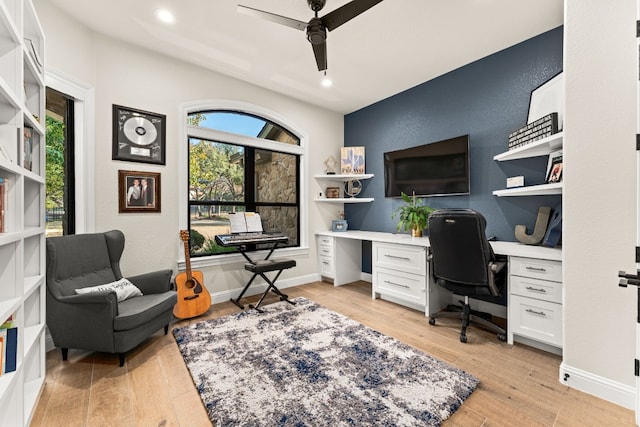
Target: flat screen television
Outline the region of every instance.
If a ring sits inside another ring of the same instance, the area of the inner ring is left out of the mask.
[[[411,195],[415,192],[416,196],[456,195],[470,194],[469,145],[469,135],[457,137],[410,148],[384,153],[384,169],[385,197],[400,197],[402,192]]]

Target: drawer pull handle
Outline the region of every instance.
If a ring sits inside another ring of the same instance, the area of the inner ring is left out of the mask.
[[[396,256],[387,254],[384,255],[384,256],[389,258],[405,260],[410,261],[411,259],[407,257]]]
[[[547,271],[546,269],[542,267],[538,267],[526,266],[525,269],[531,271],[541,272],[545,272]]]
[[[324,266],[325,265],[329,265],[329,262],[325,261],[323,261]]]
[[[528,289],[526,290],[538,292],[544,293],[548,292],[543,288],[536,288],[529,286],[525,288]]]
[[[392,285],[409,289],[410,287],[407,285],[400,284],[386,280],[385,279],[385,283]]]
[[[546,313],[541,311],[537,311],[530,309],[525,310],[529,313],[546,317]]]

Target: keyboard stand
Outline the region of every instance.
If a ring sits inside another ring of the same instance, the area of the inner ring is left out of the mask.
[[[274,242],[269,252],[262,261],[254,261],[246,254],[246,245],[241,245],[237,246],[238,250],[248,262],[245,266],[245,270],[252,272],[252,276],[236,299],[231,298],[230,301],[241,309],[245,308],[240,301],[257,276],[260,276],[268,285],[256,305],[250,304],[248,308],[255,309],[261,313],[264,311],[259,308],[267,294],[271,291],[279,295],[281,301],[286,301],[294,306],[296,304],[289,300],[287,295],[282,293],[275,285],[276,282],[283,270],[296,266],[296,261],[289,259],[277,259],[271,260],[270,258],[277,246],[279,242]],[[265,274],[265,272],[277,271],[276,276],[271,281]]]

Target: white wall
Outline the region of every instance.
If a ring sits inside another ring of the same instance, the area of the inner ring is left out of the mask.
[[[635,36],[636,0],[616,0],[615,7],[608,1],[565,0],[564,56],[565,90],[564,153],[565,161],[563,211],[563,240],[565,297],[564,314],[564,369],[571,374],[567,384],[590,391],[590,383],[603,379],[605,387],[600,387],[612,396],[634,390],[633,366],[635,339],[636,290],[618,288],[617,270],[635,271],[634,248],[636,244],[636,158],[635,143],[637,108],[636,94],[638,53]]]
[[[324,170],[323,160],[330,155],[339,156],[339,149],[343,144],[343,116],[225,76],[91,32],[43,1],[37,1],[36,5],[47,39],[46,64],[95,86],[95,162],[93,170],[95,177],[95,231],[121,229],[126,237],[125,253],[121,266],[125,276],[161,268],[176,268],[182,246],[179,236],[179,209],[186,209],[186,200],[178,200],[179,186],[187,184],[179,181],[179,146],[186,147],[179,134],[179,106],[184,103],[207,99],[225,99],[254,104],[272,111],[295,125],[309,136],[309,171],[311,175]],[[112,140],[112,104],[121,105],[167,115],[166,166],[111,160]],[[118,214],[118,170],[161,172],[161,213]],[[299,266],[283,274],[283,278],[315,276],[317,271],[313,230],[328,228],[338,209],[320,209],[312,202],[317,184],[310,181],[308,191],[302,203],[307,205],[309,213],[310,254],[296,258]],[[205,270],[205,283],[211,293],[236,288],[246,282],[247,276],[235,266],[209,268]]]

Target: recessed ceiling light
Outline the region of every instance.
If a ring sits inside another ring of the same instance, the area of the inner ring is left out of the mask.
[[[156,18],[162,22],[167,23],[169,24],[174,22],[175,20],[173,13],[168,10],[164,9],[157,9],[155,12]]]

